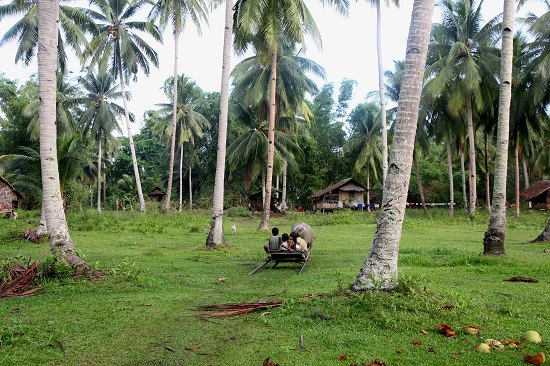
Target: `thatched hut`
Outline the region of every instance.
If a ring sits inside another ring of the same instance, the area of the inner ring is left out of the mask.
[[[530,201],[532,204],[532,209],[545,210],[550,210],[550,180],[541,180],[532,185],[524,191],[520,193],[520,197],[526,201]]]
[[[313,209],[323,211],[331,211],[347,207],[360,209],[364,207],[364,193],[367,189],[351,177],[340,181],[310,196],[313,201]]]
[[[17,191],[7,180],[0,176],[0,214],[6,214],[10,217],[12,217],[15,209],[19,207],[19,201],[23,198],[22,194]]]
[[[148,193],[148,197],[152,199],[156,199],[159,202],[161,202],[167,194],[167,193],[163,191],[160,187],[157,186],[154,188],[149,192]]]

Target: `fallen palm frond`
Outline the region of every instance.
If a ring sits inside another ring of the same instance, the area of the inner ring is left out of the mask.
[[[202,306],[198,307],[197,310],[225,310],[227,311],[197,315],[202,318],[223,317],[244,314],[272,307],[279,306],[282,304],[282,301],[279,300],[275,301],[268,302],[264,301],[252,302],[247,302],[232,304],[225,304]]]
[[[43,288],[43,286],[39,286],[31,289],[27,289],[34,284],[34,280],[38,272],[38,262],[34,262],[33,264],[26,267],[18,263],[8,267],[8,276],[9,280],[4,281],[0,286],[0,298],[7,297],[17,297],[28,296]]]

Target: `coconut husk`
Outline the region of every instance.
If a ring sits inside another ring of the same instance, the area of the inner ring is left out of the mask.
[[[35,278],[38,273],[38,262],[34,262],[34,263],[25,267],[18,263],[8,267],[8,275],[9,279],[0,284],[0,298],[7,297],[20,297],[33,295],[34,293],[43,288],[43,286],[39,286],[32,288],[30,288],[34,283]]]

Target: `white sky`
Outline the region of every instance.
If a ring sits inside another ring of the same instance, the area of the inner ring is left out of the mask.
[[[325,68],[328,80],[318,80],[319,88],[326,82],[335,83],[335,99],[338,94],[339,83],[343,78],[354,79],[359,83],[354,91],[353,104],[363,101],[367,93],[378,88],[376,44],[376,10],[365,1],[350,0],[350,16],[346,18],[336,14],[332,9],[322,7],[319,1],[307,1],[321,33],[324,49],[318,50],[312,41],[306,44],[307,50],[305,55]],[[203,26],[202,36],[198,36],[194,26],[190,23],[180,38],[179,73],[184,73],[195,81],[205,91],[220,91],[221,69],[225,3],[210,14],[209,26]],[[137,121],[132,128],[134,133],[138,131],[144,111],[156,108],[155,104],[168,101],[160,89],[165,79],[173,75],[173,53],[174,45],[171,29],[167,29],[164,34],[164,43],[154,46],[160,57],[160,69],[152,69],[149,77],[139,73],[137,83],[130,84],[129,89],[133,97],[129,104],[130,111],[135,114]],[[406,43],[413,0],[401,0],[401,8],[383,7],[383,61],[385,70],[393,69],[393,60],[404,60]],[[0,47],[0,70],[7,77],[24,83],[32,73],[36,72],[36,62],[26,67],[20,62],[14,65],[14,58],[16,46],[14,42]],[[502,12],[502,0],[485,0],[483,4],[484,22]],[[531,10],[539,14],[543,4],[531,1],[527,3],[522,13],[526,10]],[[16,20],[16,18],[3,20],[0,25],[0,38]],[[240,60],[233,56],[231,63],[232,67]],[[73,61],[75,73],[79,70],[79,65]],[[436,11],[433,21],[440,22]],[[12,1],[0,0],[1,6]]]

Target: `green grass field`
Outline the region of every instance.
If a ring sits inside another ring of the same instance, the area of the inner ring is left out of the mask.
[[[487,227],[488,215],[480,212],[472,221],[459,213],[448,219],[446,211],[434,209],[426,216],[419,211],[407,212],[399,256],[400,285],[397,291],[356,294],[348,291],[369,251],[376,225],[376,214],[352,212],[329,214],[290,214],[285,218],[271,218],[270,224],[287,233],[294,222],[305,221],[313,226],[316,238],[310,261],[302,274],[298,276],[299,264],[282,263],[275,269],[266,268],[251,276],[246,275],[266,258],[262,247],[270,234],[257,229],[260,219],[239,210],[229,210],[224,219],[228,247],[205,250],[205,242],[210,223],[210,212],[200,211],[167,214],[107,213],[99,216],[93,211],[71,214],[68,218],[72,237],[78,249],[90,265],[110,275],[94,281],[67,277],[41,280],[44,289],[34,297],[0,299],[0,365],[261,365],[266,358],[281,365],[362,365],[378,359],[388,365],[523,365],[523,355],[546,351],[547,345],[523,342],[521,349],[506,349],[482,355],[473,347],[488,338],[519,340],[526,330],[537,330],[547,342],[550,337],[550,253],[542,253],[550,244],[530,243],[543,229],[548,219],[547,213],[525,212],[519,220],[509,216],[506,243],[507,257],[486,257],[481,255],[483,234]],[[48,258],[49,246],[13,239],[28,226],[35,227],[38,214],[21,212],[18,220],[0,220],[0,259],[6,264],[11,257],[23,261]],[[263,311],[223,318],[200,318],[199,306],[226,303],[250,302],[283,300],[283,305]],[[438,332],[438,323],[449,324],[458,334],[449,339]],[[460,328],[468,323],[482,328],[479,336],[465,335]],[[502,279],[515,276],[537,278],[539,283],[507,282]],[[230,226],[237,226],[237,235],[231,235]]]

